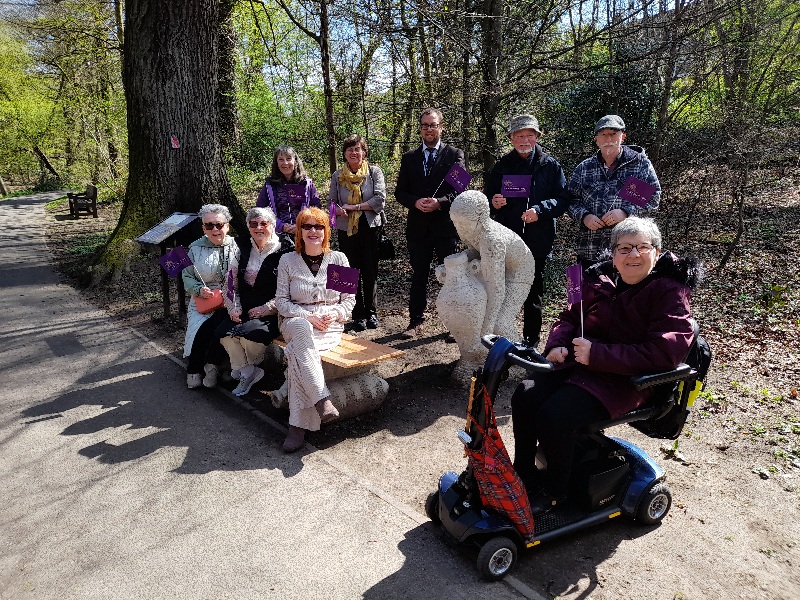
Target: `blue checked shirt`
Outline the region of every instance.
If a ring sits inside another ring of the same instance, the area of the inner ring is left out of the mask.
[[[599,252],[609,247],[612,227],[604,227],[594,232],[585,227],[582,221],[585,215],[590,214],[600,217],[612,209],[622,209],[629,216],[645,216],[657,210],[659,205],[661,194],[661,187],[652,164],[641,147],[624,145],[615,169],[607,169],[599,150],[596,154],[580,163],[573,172],[567,188],[575,197],[568,209],[569,215],[580,226],[576,251],[580,258],[591,261],[595,260]],[[656,191],[645,208],[641,207],[622,199],[618,194],[628,176],[633,176],[654,186]]]

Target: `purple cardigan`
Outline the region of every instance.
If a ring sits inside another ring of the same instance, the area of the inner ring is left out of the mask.
[[[592,342],[589,367],[574,362],[572,339],[580,336],[580,303],[575,304],[561,314],[552,327],[545,349],[545,356],[552,348],[564,346],[570,350],[563,368],[572,368],[565,382],[581,387],[599,399],[613,418],[639,407],[651,394],[652,390],[635,391],[629,377],[673,369],[685,359],[693,338],[690,305],[691,290],[699,279],[699,268],[695,259],[679,259],[668,250],[660,256],[651,274],[644,281],[617,292],[617,276],[610,261],[597,263],[585,271],[583,289],[584,337]]]

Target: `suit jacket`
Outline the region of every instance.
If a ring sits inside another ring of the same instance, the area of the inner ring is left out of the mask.
[[[406,228],[407,235],[415,237],[457,237],[456,230],[449,217],[450,204],[457,194],[456,190],[443,179],[455,162],[465,168],[465,158],[462,150],[442,142],[430,175],[426,176],[424,172],[424,158],[421,144],[414,150],[407,152],[402,155],[395,193],[397,201],[409,210]],[[429,213],[425,213],[415,208],[415,203],[419,198],[435,196],[442,206],[439,210]]]

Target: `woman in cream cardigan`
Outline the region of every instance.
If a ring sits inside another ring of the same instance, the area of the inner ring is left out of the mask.
[[[279,315],[279,327],[286,343],[285,352],[288,363],[287,375],[289,411],[289,433],[283,445],[284,452],[294,452],[303,446],[306,431],[317,431],[321,424],[338,418],[338,412],[330,400],[330,393],[325,382],[321,361],[321,354],[339,344],[344,328],[355,303],[355,295],[327,289],[328,265],[350,266],[344,253],[330,250],[331,231],[328,214],[314,207],[301,211],[296,220],[295,251],[282,256],[278,266],[277,289],[275,300]]]

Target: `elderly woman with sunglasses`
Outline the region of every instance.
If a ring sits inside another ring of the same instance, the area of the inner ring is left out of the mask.
[[[350,266],[344,253],[330,250],[331,231],[328,214],[317,207],[303,210],[298,216],[294,252],[285,254],[279,261],[277,289],[275,302],[280,316],[280,330],[286,342],[285,352],[288,364],[287,373],[289,415],[289,433],[283,445],[284,452],[294,452],[303,446],[306,431],[317,431],[321,424],[338,418],[338,412],[330,400],[330,393],[325,382],[320,355],[340,343],[345,323],[349,318],[355,303],[355,296],[327,288],[329,265]]]
[[[182,277],[185,288],[191,296],[187,312],[188,321],[184,344],[184,356],[187,360],[187,385],[191,390],[203,386],[211,388],[216,387],[218,376],[218,364],[224,361],[225,353],[214,330],[225,320],[226,312],[220,292],[224,286],[230,264],[239,255],[239,250],[233,238],[229,236],[231,215],[227,207],[219,204],[206,204],[201,207],[199,214],[205,235],[191,244],[188,253],[193,265],[183,270]],[[213,311],[202,313],[197,309],[196,298],[210,299],[216,294],[219,298],[219,304]]]
[[[662,235],[653,220],[630,216],[615,226],[611,233],[611,257],[587,268],[583,275],[582,302],[575,302],[557,318],[543,352],[558,370],[540,375],[519,385],[512,398],[512,413],[515,442],[515,468],[528,489],[534,513],[544,512],[564,499],[567,493],[578,430],[590,423],[617,417],[638,407],[648,399],[652,390],[637,391],[630,382],[630,376],[675,369],[685,358],[694,336],[689,303],[691,293],[700,281],[702,268],[695,257],[679,258],[669,251],[661,252]],[[536,467],[537,446],[546,459],[547,469],[543,474]]]
[[[276,229],[277,233],[295,234],[295,220],[301,210],[312,206],[321,207],[321,200],[312,180],[307,174],[299,155],[291,146],[284,145],[276,148],[273,157],[270,175],[267,179],[257,199],[256,207],[270,207],[276,216]],[[290,195],[287,184],[301,185],[303,190],[299,197]]]
[[[245,396],[255,384],[263,378],[265,372],[258,365],[262,362],[266,348],[279,334],[275,296],[277,285],[277,267],[281,256],[295,249],[291,237],[277,235],[275,231],[276,218],[271,209],[256,207],[248,211],[246,218],[250,235],[248,239],[237,239],[240,253],[230,261],[229,275],[233,293],[225,295],[228,316],[216,330],[230,359],[232,376],[240,381],[232,393],[238,396]]]

